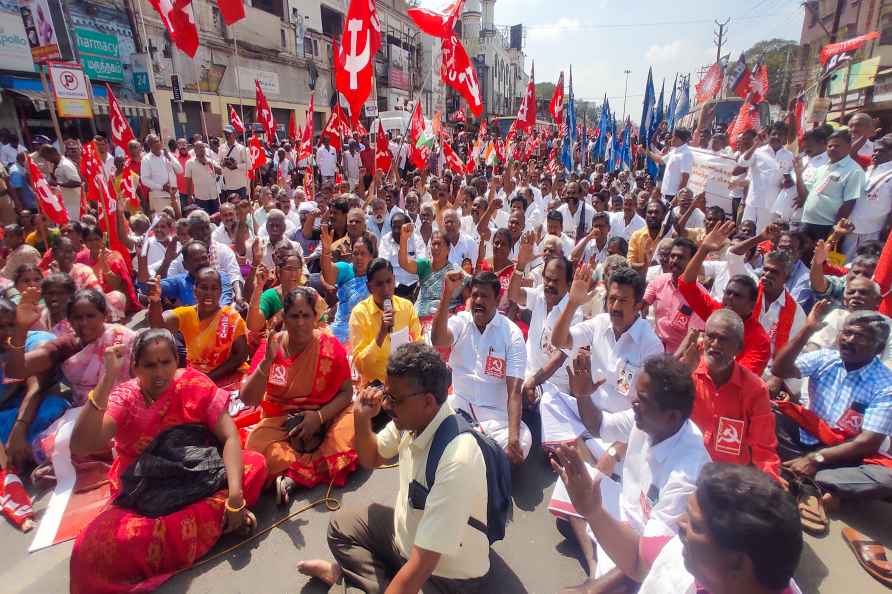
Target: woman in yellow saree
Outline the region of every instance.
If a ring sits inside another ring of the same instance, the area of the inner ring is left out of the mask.
[[[254,356],[257,366],[249,375],[241,390],[240,399],[248,406],[260,405],[263,417],[247,438],[246,449],[263,453],[268,463],[270,477],[276,477],[277,501],[286,505],[297,486],[309,487],[330,482],[340,487],[359,464],[354,445],[354,429],[351,404],[353,393],[349,363],[344,349],[336,338],[319,330],[317,305],[322,300],[313,289],[300,287],[286,294],[283,307],[285,332],[273,334]]]
[[[187,365],[204,373],[222,389],[231,390],[238,388],[243,374],[247,370],[248,348],[245,322],[231,306],[221,306],[219,302],[222,290],[220,275],[216,270],[206,267],[197,271],[194,289],[196,305],[162,311],[160,281],[156,279],[149,296],[149,323],[154,328],[166,328],[174,333],[178,331],[182,334],[186,349]]]

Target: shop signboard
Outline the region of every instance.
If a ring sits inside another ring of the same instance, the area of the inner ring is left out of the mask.
[[[77,47],[85,73],[91,79],[119,83],[124,82],[124,75],[122,63],[119,56],[118,40],[115,36],[84,28],[76,27],[74,30]]]
[[[83,70],[79,64],[62,62],[49,62],[48,67],[51,83],[59,117],[68,118],[93,118],[89,92],[87,87],[88,82]]]
[[[58,59],[62,57],[49,5],[49,0],[20,0],[19,8],[26,35],[31,49],[32,58],[35,63],[44,63],[48,61]]]

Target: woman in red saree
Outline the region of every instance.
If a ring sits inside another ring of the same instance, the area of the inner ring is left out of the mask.
[[[126,313],[136,312],[142,309],[137,297],[130,270],[122,255],[116,251],[105,248],[103,233],[98,226],[90,225],[82,225],[82,232],[83,241],[87,249],[77,254],[76,262],[85,264],[91,267],[99,281],[104,292],[115,309],[122,309]]]
[[[230,397],[204,375],[193,369],[177,369],[177,352],[173,337],[168,330],[150,329],[139,336],[133,346],[133,372],[137,378],[115,386],[119,371],[130,364],[124,347],[116,346],[106,349],[104,373],[78,418],[70,442],[72,455],[83,455],[108,447],[109,440],[114,439],[116,457],[109,475],[113,496],[121,489],[121,476],[158,434],[171,427],[192,423],[206,425],[223,445],[222,456],[226,473],[227,488],[167,515],[154,518],[141,515],[110,503],[80,534],[75,543],[70,562],[70,590],[73,594],[88,593],[93,594],[153,590],[178,571],[187,568],[209,551],[224,533],[237,530],[249,532],[257,522],[247,507],[257,500],[266,478],[266,466],[263,457],[253,452],[242,452],[237,429],[226,411]]]
[[[347,476],[357,468],[358,458],[354,445],[354,429],[351,404],[353,394],[350,369],[344,349],[336,338],[318,330],[317,304],[322,300],[314,290],[302,287],[293,290],[286,295],[283,310],[285,331],[272,335],[267,345],[262,345],[254,357],[259,363],[243,385],[240,396],[245,405],[261,405],[262,419],[247,438],[246,449],[264,453],[271,476],[276,476],[277,501],[286,505],[297,486],[309,487],[330,482],[337,486],[345,484]]]

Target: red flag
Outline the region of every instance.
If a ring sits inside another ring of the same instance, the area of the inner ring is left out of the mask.
[[[230,106],[230,124],[237,134],[244,134],[245,130],[244,124],[235,110],[233,106]]]
[[[352,121],[357,120],[364,104],[369,96],[372,87],[374,58],[380,46],[380,34],[381,26],[375,10],[375,3],[370,0],[351,0],[346,17],[344,29],[339,46],[334,48],[336,75],[336,90],[345,96],[351,109]]]
[[[754,103],[760,103],[766,100],[769,87],[767,66],[760,59],[753,69],[750,85],[751,89],[754,94]]]
[[[290,114],[288,132],[288,138],[292,143],[297,141],[300,137],[297,127],[296,118],[296,114],[294,110],[290,110]]]
[[[384,171],[386,172],[390,170],[393,162],[393,157],[389,149],[389,142],[382,123],[380,119],[378,121],[378,128],[376,138],[375,165],[376,170]]]
[[[253,179],[257,170],[267,163],[267,158],[266,153],[260,141],[256,136],[252,136],[248,144],[248,149],[250,162],[249,177]]]
[[[368,131],[364,127],[360,120],[357,119],[354,126],[353,131],[361,137],[368,136]]]
[[[456,122],[462,122],[462,123],[466,122],[466,118],[463,108],[455,111],[452,115],[451,119]]]
[[[516,119],[517,125],[517,129],[528,132],[533,129],[536,121],[536,101],[534,75],[534,65],[533,65],[526,93],[520,104]]]
[[[303,129],[298,156],[298,160],[302,160],[309,159],[312,155],[312,143],[314,131],[314,120],[313,116],[315,108],[314,105],[314,95],[311,93],[309,108],[306,117],[306,125]]]
[[[806,131],[807,125],[807,113],[805,109],[805,101],[803,97],[798,97],[796,100],[795,108],[794,112],[797,137],[798,141],[801,142]]]
[[[826,64],[829,58],[837,54],[849,51],[853,51],[859,48],[868,41],[880,38],[880,32],[874,31],[842,42],[829,44],[822,47],[820,54],[820,61],[822,65]]]
[[[431,152],[430,147],[424,146],[421,147],[417,146],[418,142],[426,127],[421,106],[421,102],[417,101],[411,117],[409,128],[410,138],[410,158],[417,169],[423,169],[427,167],[427,162]]]
[[[456,21],[461,13],[461,10],[464,0],[456,0],[446,6],[440,11],[422,8],[409,8],[408,14],[420,29],[431,36],[446,39],[452,36]]]
[[[442,41],[442,59],[440,73],[443,81],[460,93],[468,103],[473,114],[479,118],[482,113],[483,107],[477,73],[470,61],[468,54],[456,35],[452,35]]]
[[[729,127],[729,137],[732,136],[736,139],[740,134],[748,130],[752,129],[758,132],[761,128],[760,116],[756,107],[748,99],[741,106],[738,114],[733,124],[733,129]]]
[[[129,268],[131,260],[130,254],[118,235],[117,218],[117,203],[93,142],[85,144],[81,162],[87,173],[87,183],[92,193],[98,196],[100,207],[100,226],[107,234],[109,248],[119,253]]]
[[[112,141],[114,145],[119,147],[126,152],[129,141],[135,139],[133,132],[119,105],[117,100],[110,86],[106,84],[107,93],[109,105],[109,118],[112,136]]]
[[[174,2],[170,0],[148,0],[152,6],[159,15],[164,26],[176,46],[193,59],[199,46],[198,31],[193,16],[193,12],[191,8],[187,11],[188,1],[179,0]]]
[[[32,183],[39,207],[42,213],[55,223],[60,226],[68,222],[68,214],[62,202],[61,196],[52,189],[40,170],[32,161],[30,156],[26,156]]]
[[[735,94],[739,97],[746,98],[750,91],[751,87],[751,75],[750,70],[746,63],[743,52],[741,53],[738,61],[729,67],[728,76],[730,81],[729,85]]]
[[[267,138],[268,143],[276,141],[276,127],[274,118],[272,112],[261,88],[258,80],[255,80],[257,119],[263,125]]]
[[[564,109],[564,74],[561,70],[557,85],[555,87],[549,108],[551,114],[554,122],[559,124],[564,121],[563,111]]]
[[[721,87],[723,76],[721,65],[717,62],[711,66],[701,81],[695,85],[696,97],[697,104],[710,100],[717,94]]]
[[[20,479],[12,470],[0,469],[0,509],[5,517],[18,528],[24,530],[29,530],[33,525],[33,515],[32,502]]]
[[[452,172],[459,174],[463,174],[465,171],[466,165],[460,158],[450,145],[448,142],[443,142],[442,146],[446,164]]]
[[[217,4],[224,21],[227,25],[231,25],[245,17],[245,10],[243,0],[217,0]]]
[[[315,187],[313,175],[313,169],[309,167],[304,171],[304,187],[305,193],[308,199],[313,200]]]
[[[330,144],[338,151],[342,150],[342,143],[341,138],[346,124],[344,115],[339,103],[332,109],[327,123],[321,134],[323,137],[328,137]]]
[[[123,168],[122,173],[121,191],[126,200],[128,205],[133,209],[139,209],[140,203],[137,191],[139,186],[141,163],[133,161],[128,157]]]

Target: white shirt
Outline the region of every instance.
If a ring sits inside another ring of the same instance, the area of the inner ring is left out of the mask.
[[[665,196],[674,196],[682,186],[682,177],[684,173],[690,175],[694,161],[693,155],[686,143],[680,146],[673,148],[664,159],[665,169],[661,186],[661,193]]]
[[[349,151],[344,152],[344,161],[347,178],[354,181],[359,179],[360,174],[361,162],[360,153],[358,152],[354,155]]]
[[[111,153],[107,154],[103,164],[103,168],[106,175],[109,179],[113,179],[115,175],[116,171],[115,162],[115,158]]]
[[[526,308],[532,311],[526,347],[527,364],[526,369],[526,377],[530,377],[538,370],[545,366],[557,350],[552,343],[551,338],[555,324],[568,303],[567,294],[548,313],[544,293],[544,287],[540,285],[532,288],[522,288],[526,295]],[[566,367],[571,361],[568,355],[567,359],[547,381],[553,384],[562,392],[566,393],[570,392],[568,374]],[[571,326],[582,322],[582,313],[577,308],[571,321]]]
[[[590,204],[586,204],[585,201],[580,201],[578,205],[575,213],[571,213],[567,204],[562,204],[557,210],[562,216],[563,232],[575,240],[580,221],[584,211],[585,215],[583,232],[586,233],[592,229],[592,219],[596,211]]]
[[[574,239],[563,233],[559,236],[545,235],[540,243],[536,245],[534,253],[537,257],[542,255],[543,251],[543,245],[546,239],[550,237],[557,237],[561,245],[563,255],[569,259],[571,252],[576,244]],[[588,244],[591,245],[595,243],[594,240]],[[518,242],[517,247],[522,242]],[[606,249],[606,243],[605,245],[605,251]]]
[[[247,176],[248,168],[250,164],[247,149],[245,146],[236,141],[231,147],[225,143],[221,144],[218,156],[221,162],[227,158],[231,158],[235,161],[236,169],[230,169],[226,167],[222,167],[223,175],[223,190],[237,190],[241,188],[247,188],[249,184]]]
[[[219,199],[219,194],[217,188],[217,175],[214,168],[216,163],[210,160],[206,156],[204,165],[198,159],[193,157],[186,162],[184,177],[192,180],[193,188],[193,197],[198,200],[208,201]]]
[[[746,200],[746,204],[756,208],[771,209],[781,188],[782,175],[779,164],[772,149],[766,145],[755,150],[749,160],[740,159],[737,164],[749,168],[748,177],[750,183]]]
[[[882,230],[889,213],[892,209],[892,161],[876,166],[872,166],[867,170],[868,182],[865,193],[855,201],[855,205],[849,220],[855,225],[855,233],[860,234],[878,233]]]
[[[5,166],[9,167],[16,162],[17,155],[21,152],[26,152],[21,143],[17,149],[10,144],[0,144],[0,160]]]
[[[321,145],[317,148],[316,155],[316,162],[319,169],[319,172],[322,177],[335,177],[337,170],[337,152],[334,148],[330,146],[326,149],[325,145]]]
[[[644,537],[674,536],[677,532],[678,521],[687,512],[687,498],[695,492],[697,478],[703,465],[709,462],[710,458],[704,446],[702,433],[690,419],[686,420],[679,430],[673,435],[656,444],[652,443],[650,437],[636,426],[634,413],[631,409],[617,413],[604,413],[599,436],[604,442],[623,442],[628,444],[627,453],[623,463],[619,521],[627,522],[634,531]]]
[[[409,147],[407,143],[402,144],[392,141],[391,141],[388,147],[396,164],[398,169],[402,169],[405,167],[407,158],[409,153]]]
[[[396,284],[409,286],[418,282],[418,276],[410,273],[406,271],[399,266],[399,253],[400,245],[398,241],[394,241],[391,231],[381,237],[378,248],[379,252],[379,257],[388,260],[393,267],[395,280]],[[427,250],[422,237],[416,231],[407,243],[408,256],[410,260],[415,260],[427,257]]]
[[[691,214],[685,226],[685,229],[698,228],[705,228],[705,216],[702,210],[695,208]],[[680,206],[673,207],[673,214],[676,220],[680,219],[683,214],[684,214]]]
[[[166,247],[153,235],[146,238],[145,241],[148,245],[147,250],[147,263],[151,274],[153,275],[163,259],[166,252]],[[138,258],[132,258],[132,267],[134,272],[138,272]],[[175,243],[177,239],[172,239]],[[144,249],[140,246],[139,250]],[[180,249],[178,245],[178,250]]]
[[[628,242],[634,232],[647,226],[643,217],[635,213],[628,225],[626,225],[624,212],[620,212],[610,213],[610,237],[621,237]]]
[[[662,343],[647,320],[640,318],[616,340],[609,313],[601,313],[588,320],[570,327],[573,350],[586,346],[591,346],[591,369],[593,381],[604,377],[605,381],[592,397],[594,402],[602,411],[611,412],[622,411],[631,408],[631,399],[635,389],[635,381],[646,359],[653,355],[661,354],[665,351]]]
[[[762,309],[759,313],[759,321],[768,334],[771,340],[771,345],[772,355],[777,352],[776,344],[777,332],[777,327],[781,311],[786,301],[786,295],[790,293],[784,288],[784,292],[772,303],[765,310],[764,303]],[[796,309],[790,331],[788,340],[792,340],[798,333],[804,325],[806,320],[806,315],[802,307],[793,299]]]
[[[244,281],[235,253],[226,245],[212,240],[209,252],[210,266],[227,274],[231,282]],[[171,264],[168,271],[168,276],[170,276],[186,272],[182,260],[182,255],[179,255]]]
[[[463,311],[448,319],[448,328],[453,338],[449,362],[451,368],[454,393],[476,406],[505,410],[508,402],[507,377],[523,379],[526,367],[526,350],[522,333],[518,327],[505,316],[497,312],[482,333],[478,330],[470,311]]]
[[[152,191],[161,191],[165,185],[170,185],[172,189],[176,190],[176,175],[182,173],[182,168],[177,160],[166,156],[162,153],[156,156],[153,152],[148,152],[143,155],[141,163],[140,176],[142,183]]]
[[[275,270],[275,264],[273,258],[274,253],[281,245],[290,244],[293,250],[301,256],[301,260],[304,261],[304,253],[302,247],[299,242],[293,241],[284,236],[274,246],[267,235],[260,237],[262,249],[262,264],[269,270]],[[304,272],[307,273],[307,266],[304,262]]]
[[[449,244],[449,255],[448,260],[457,266],[461,266],[462,262],[465,258],[469,258],[473,266],[476,266],[478,255],[479,242],[468,235],[460,232],[458,241],[455,245]]]

